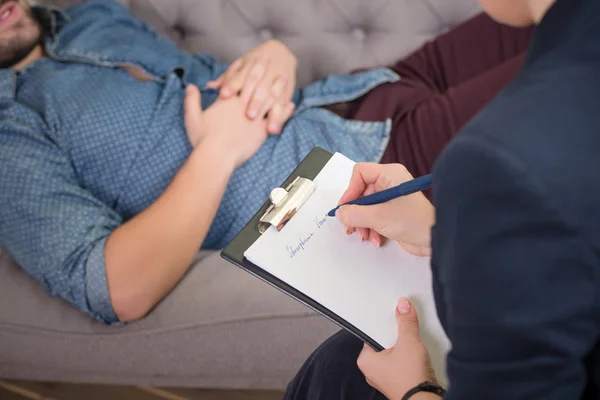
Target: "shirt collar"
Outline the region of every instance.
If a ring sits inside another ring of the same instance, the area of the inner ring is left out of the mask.
[[[32,9],[32,15],[41,23],[47,37],[54,39],[62,27],[67,23],[71,21],[69,16],[64,11],[57,8],[46,6],[34,6]]]
[[[557,0],[551,7],[537,27],[528,52],[526,65],[530,65],[538,59],[555,50],[567,46],[584,46],[591,44],[596,46],[596,33],[600,33],[600,21],[598,17],[600,10],[600,2],[596,0]]]

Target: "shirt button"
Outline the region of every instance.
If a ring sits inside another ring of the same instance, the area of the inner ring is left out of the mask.
[[[259,36],[261,40],[261,41],[265,41],[269,40],[273,38],[273,33],[268,29],[263,29],[259,32]]]

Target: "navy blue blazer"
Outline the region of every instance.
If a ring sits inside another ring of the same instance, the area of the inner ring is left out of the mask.
[[[477,116],[447,148],[434,168],[434,202],[437,208],[436,223],[432,233],[434,290],[439,315],[453,346],[447,361],[450,386],[446,400],[486,399],[560,400],[600,398],[600,355],[598,343],[600,328],[600,0],[558,0],[537,27],[522,74]]]

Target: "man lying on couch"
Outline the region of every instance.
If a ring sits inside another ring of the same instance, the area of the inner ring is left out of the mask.
[[[120,4],[107,0],[92,0],[64,12],[39,7],[30,8],[26,0],[0,2],[0,245],[51,294],[63,298],[104,323],[136,320],[147,314],[181,279],[199,248],[220,248],[232,239],[264,201],[270,189],[280,184],[314,145],[341,152],[357,161],[402,162],[415,174],[428,173],[443,144],[517,73],[530,32],[509,32],[479,17],[394,66],[402,80],[390,68],[333,77],[295,91],[296,59],[282,43],[271,41],[251,51],[228,68],[206,54],[188,55],[131,16]],[[473,39],[473,30],[502,50],[469,63],[469,71],[445,67],[443,57],[476,58],[472,55],[458,54],[461,37]],[[470,79],[485,73],[490,76],[476,85]]]

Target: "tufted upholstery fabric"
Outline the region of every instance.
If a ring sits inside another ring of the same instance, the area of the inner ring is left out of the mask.
[[[137,16],[146,20],[160,32],[175,40],[183,49],[192,52],[207,52],[217,55],[222,62],[230,62],[265,40],[274,38],[285,42],[299,58],[299,84],[304,84],[332,73],[346,72],[357,68],[387,65],[402,57],[425,41],[444,31],[478,10],[476,0],[299,0],[293,1],[265,0],[121,0]],[[55,0],[43,2],[62,6],[79,2],[79,0]]]
[[[118,384],[242,388],[283,388],[310,352],[337,328],[329,322],[249,275],[226,263],[215,253],[202,253],[179,286],[144,320],[123,327],[103,326],[56,298],[51,298],[5,254],[0,252],[0,378],[109,383]],[[299,85],[332,73],[346,72],[356,68],[388,64],[404,56],[424,42],[477,12],[476,0],[121,0],[132,12],[175,41],[188,52],[212,52],[224,62],[229,62],[266,39],[273,38],[284,41],[299,56]],[[61,7],[81,2],[81,0],[42,0],[43,3]]]

